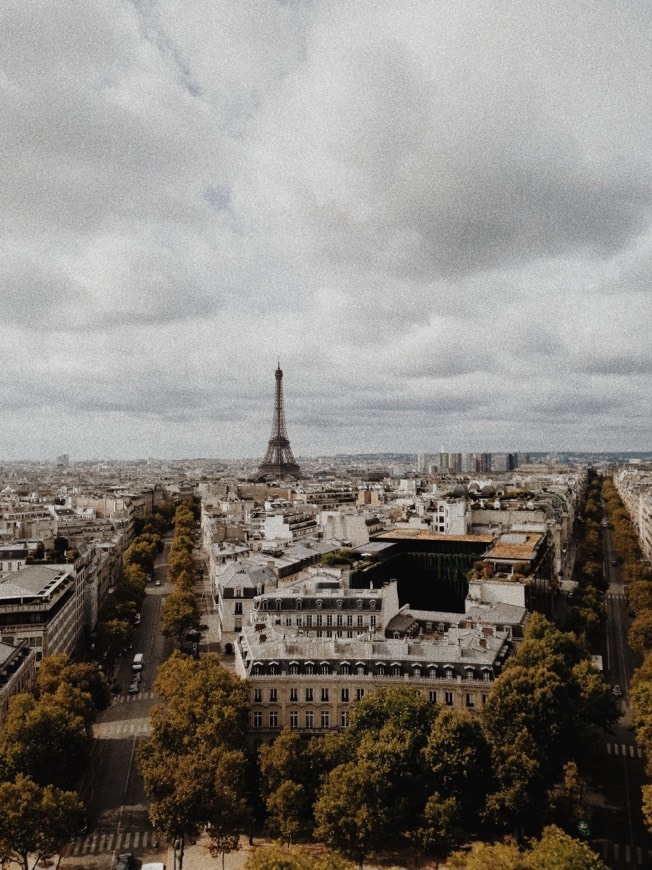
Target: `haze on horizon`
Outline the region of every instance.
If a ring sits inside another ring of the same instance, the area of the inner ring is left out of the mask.
[[[379,0],[356,3],[304,0],[132,0],[33,0],[0,8],[0,90],[5,116],[1,129],[0,368],[3,413],[0,458],[186,456],[263,456],[271,425],[274,369],[280,356],[289,436],[296,456],[346,452],[468,450],[643,450],[650,449],[652,348],[652,172],[652,8],[644,0],[532,4],[523,0]]]

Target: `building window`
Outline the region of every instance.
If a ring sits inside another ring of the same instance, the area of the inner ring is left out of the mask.
[[[349,715],[347,710],[343,710],[342,712],[341,710],[341,727],[346,729],[349,725]]]
[[[322,688],[321,691],[321,701],[324,702],[328,702],[329,700],[329,692],[328,688]]]
[[[376,608],[376,601],[372,600],[370,603],[370,608],[373,610],[377,609]]]
[[[322,602],[321,600],[317,600],[316,605],[317,609],[321,609],[322,607]]]
[[[323,623],[323,618],[322,614],[318,614],[316,617],[316,624],[318,627],[322,627]]]
[[[356,605],[358,610],[360,610],[363,608],[363,604],[362,600],[357,600]]]
[[[429,701],[433,703],[437,703],[437,693],[438,692],[430,690],[432,691],[429,691]]]
[[[352,614],[348,614],[347,617],[347,623],[346,621],[347,626],[353,626],[353,616]]]
[[[293,663],[289,665],[288,671],[290,675],[297,675],[299,672],[299,667],[297,663]]]
[[[240,588],[236,588],[234,592],[234,597],[237,598],[241,598],[242,596],[242,589]]]
[[[298,627],[302,627],[303,623],[303,620],[301,616],[297,616],[296,619],[296,626]]]
[[[234,611],[235,615],[242,615],[243,613],[243,606],[242,602],[236,602]]]
[[[363,615],[358,615],[357,620],[357,626],[359,627],[363,627],[363,619],[364,619]]]
[[[264,610],[268,610],[268,602],[267,600],[263,600],[262,605],[262,609]]]
[[[380,676],[384,676],[385,674],[385,665],[380,663],[377,667],[377,675]]]
[[[343,624],[343,618],[342,614],[337,614],[336,619],[336,625],[340,628]]]
[[[326,618],[326,624],[329,628],[330,627],[333,625],[333,619],[332,614],[328,614]]]
[[[270,711],[269,716],[269,726],[273,728],[278,727],[278,711]]]
[[[487,670],[483,670],[483,681],[487,682],[490,681],[491,677],[491,672]]]
[[[488,695],[485,693],[484,692],[481,696],[481,700],[483,707],[486,703],[488,698]]]
[[[276,610],[279,611],[282,609],[282,601],[279,599],[277,599],[275,604],[276,606]]]
[[[321,710],[321,727],[326,728],[330,727],[330,713],[326,710]]]
[[[312,615],[308,614],[306,617],[306,627],[308,627],[308,628],[312,627]]]
[[[277,675],[280,673],[280,669],[278,665],[275,663],[269,665],[269,674],[272,675]]]
[[[262,712],[256,710],[253,714],[253,727],[258,728],[262,727]]]
[[[352,639],[353,637],[353,632],[354,631],[348,630],[346,634],[346,636],[348,639]]]
[[[340,667],[340,674],[343,675],[349,675],[350,673],[350,665],[347,663],[342,663]]]
[[[290,702],[297,702],[298,700],[298,689],[296,688],[291,688],[290,691]]]
[[[292,618],[290,617],[286,617],[285,622],[286,626],[289,627],[292,625]]]
[[[305,691],[305,701],[308,702],[312,702],[313,700],[313,689],[311,688],[306,688]]]
[[[392,668],[392,676],[401,676],[401,669],[400,665],[393,665]]]
[[[320,638],[323,636],[323,632],[321,628],[316,631],[316,635],[319,639]]]
[[[258,703],[262,702],[262,690],[260,689],[254,689],[253,692],[253,702],[258,702]]]
[[[291,729],[298,729],[299,715],[297,710],[291,710],[289,716],[290,714],[290,725]]]
[[[357,675],[362,676],[366,675],[365,674],[365,668],[364,664],[360,664],[356,666],[356,669]]]
[[[321,674],[325,675],[329,675],[330,673],[330,666],[327,664],[322,664],[320,670],[321,670]]]
[[[436,667],[431,665],[428,669],[428,676],[432,679],[436,679],[437,675]]]
[[[311,663],[306,663],[305,668],[305,673],[308,675],[312,675],[314,672],[314,665]]]
[[[242,629],[242,617],[235,617],[234,620],[234,630],[238,631]]]
[[[342,605],[342,600],[337,600],[336,605],[337,609],[340,610],[342,609],[343,603]]]
[[[445,695],[445,703],[448,707],[453,705],[453,693],[451,692],[446,692]]]
[[[299,598],[296,603],[296,608],[297,610],[301,610],[302,608],[302,602]]]
[[[370,616],[370,624],[372,628],[375,628],[377,623],[377,619],[375,614]]]
[[[305,716],[305,727],[311,729],[314,727],[314,715],[313,711],[306,711]]]
[[[347,688],[342,688],[341,691],[341,701],[345,703],[349,701],[349,689]]]
[[[356,691],[356,700],[360,700],[364,697],[365,691],[363,688],[357,688]]]
[[[275,688],[273,688],[269,690],[269,701],[274,703],[278,701],[278,690]]]
[[[470,693],[466,693],[466,706],[471,708],[475,706],[474,696]]]

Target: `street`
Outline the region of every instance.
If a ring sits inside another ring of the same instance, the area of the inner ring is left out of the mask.
[[[169,534],[165,539],[164,551],[157,557],[153,581],[148,583],[141,610],[141,624],[134,629],[133,648],[122,656],[116,678],[122,692],[115,696],[110,707],[98,715],[93,731],[92,757],[81,790],[89,818],[88,831],[76,837],[64,852],[59,866],[76,870],[107,870],[113,866],[115,856],[123,851],[133,851],[141,861],[164,861],[168,845],[154,832],[148,818],[146,796],[135,763],[135,751],[139,738],[147,736],[150,730],[150,711],[156,700],[153,690],[153,683],[158,665],[172,652],[173,641],[163,637],[160,627],[160,610],[163,596],[171,591],[167,578],[167,556],[171,539]],[[128,694],[132,673],[133,655],[143,653],[145,662],[138,694]],[[155,585],[156,580],[162,581],[160,586]]]

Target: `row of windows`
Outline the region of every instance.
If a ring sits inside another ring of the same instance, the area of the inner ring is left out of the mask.
[[[306,709],[303,713],[304,727],[310,729],[315,728],[315,711]],[[331,728],[331,710],[320,710],[319,715],[320,728]],[[291,728],[295,729],[299,728],[301,710],[289,710],[289,723]],[[269,728],[275,728],[279,727],[279,711],[273,710],[267,713]],[[253,728],[263,728],[263,711],[253,711]],[[349,710],[341,710],[340,715],[340,727],[348,727],[349,721]],[[475,708],[475,696],[471,693],[465,693],[465,707],[470,708]],[[446,706],[453,706],[454,700],[453,693],[448,691],[443,693],[443,701]],[[438,700],[436,691],[429,691],[429,701],[436,704]],[[342,689],[342,701],[349,702],[349,690]],[[356,699],[360,700],[364,695],[364,689],[356,689]],[[482,706],[486,703],[488,696],[483,693],[481,697]],[[310,698],[306,697],[306,700],[313,700],[311,691]],[[324,698],[322,694],[322,701],[327,701],[329,697]]]
[[[451,667],[424,666],[416,664],[410,670],[398,663],[390,665],[379,663],[373,667],[357,663],[353,669],[349,663],[342,663],[339,668],[339,674],[343,676],[354,674],[360,676],[370,675],[399,677],[404,676],[455,679],[456,671]],[[302,663],[291,662],[287,667],[287,675],[311,675],[315,674],[328,675],[338,673],[334,666],[327,663],[316,665],[310,662]],[[257,662],[252,668],[252,676],[273,675],[281,675],[283,670],[280,664],[271,663],[266,666]],[[482,669],[480,678],[474,668],[469,666],[465,668],[464,678],[469,680],[481,679],[486,682],[490,681],[493,673],[487,668]]]
[[[264,610],[273,609],[279,610],[283,609],[283,600],[277,598],[274,603],[274,608],[270,608],[268,600],[264,600],[260,602],[260,609]],[[304,608],[304,601],[301,599],[296,599],[295,606],[298,611]],[[315,602],[314,609],[321,610],[323,606],[323,602],[319,599]],[[377,606],[377,602],[373,600],[368,601],[369,609],[375,610]],[[356,600],[356,609],[362,610],[365,603],[361,600]],[[337,610],[343,609],[343,601],[338,599],[335,604]],[[312,609],[309,605],[306,609]],[[284,600],[289,602],[289,598]]]
[[[303,701],[310,703],[315,701],[316,695],[314,688],[308,687],[303,690]],[[351,695],[350,687],[340,688],[340,701],[346,703],[350,701]],[[322,687],[319,692],[321,702],[328,702],[332,699],[329,688]],[[278,689],[272,688],[267,691],[269,703],[277,703],[279,699]],[[263,690],[257,687],[253,692],[252,703],[263,703]],[[290,688],[289,693],[289,702],[299,703],[299,688]],[[452,691],[445,691],[443,695],[445,703],[450,706],[453,702],[453,695]],[[436,704],[438,698],[438,692],[431,689],[428,693],[429,700]],[[466,706],[473,707],[474,693],[466,693]],[[360,700],[365,694],[364,688],[356,688],[355,693],[356,700]],[[488,695],[482,694],[483,704]],[[337,694],[336,690],[333,695]]]

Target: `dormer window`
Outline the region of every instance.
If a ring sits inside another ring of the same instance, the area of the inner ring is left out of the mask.
[[[360,610],[363,608],[363,604],[362,600],[357,600],[356,605],[357,603],[357,609]]]
[[[370,608],[373,610],[377,609],[376,608],[376,601],[372,600],[370,603]]]
[[[277,599],[275,603],[277,612],[278,611],[280,611],[282,607],[282,601],[281,599]]]
[[[338,610],[341,610],[343,605],[343,604],[342,600],[338,599],[336,603],[336,606]]]
[[[242,596],[242,590],[240,587],[236,587],[235,590],[235,597],[237,598],[241,598]]]
[[[321,609],[322,607],[322,600],[318,599],[316,602],[316,605],[317,609]]]

